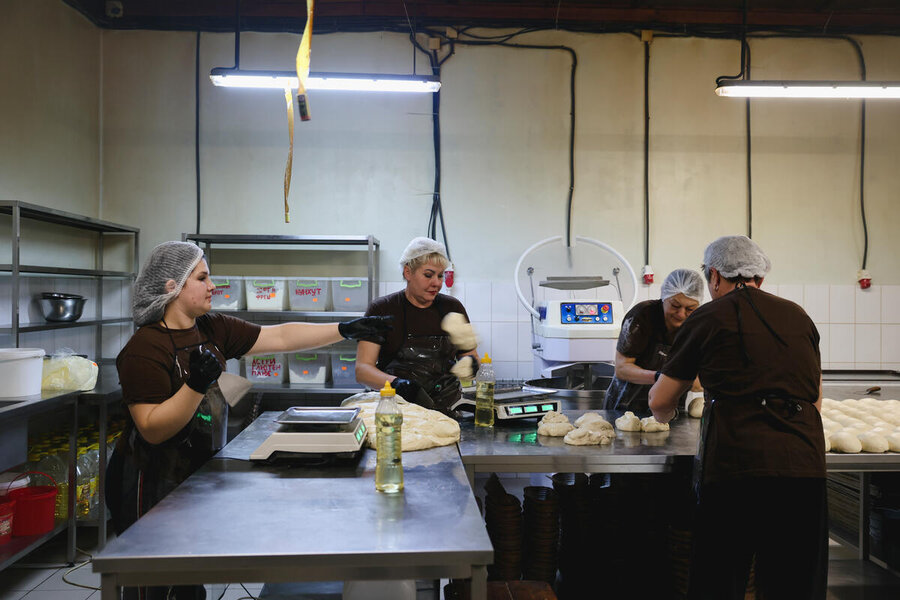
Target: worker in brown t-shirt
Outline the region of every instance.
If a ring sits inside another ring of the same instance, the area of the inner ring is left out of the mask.
[[[343,339],[384,336],[390,327],[388,318],[364,317],[339,324],[286,323],[263,327],[229,316],[211,313],[211,293],[215,288],[201,249],[194,244],[174,241],[161,244],[152,250],[134,284],[133,315],[138,329],[119,354],[116,361],[128,422],[108,467],[106,495],[116,533],[121,533],[206,461],[224,444],[225,402],[216,382],[226,360],[249,354],[286,352],[328,345]],[[196,586],[176,591],[176,597],[194,597]],[[152,594],[167,592],[153,588]]]
[[[713,301],[697,309],[681,328],[659,378],[650,391],[650,408],[660,422],[669,421],[678,399],[698,374],[706,399],[695,479],[699,495],[694,530],[694,544],[689,583],[689,598],[742,599],[754,555],[756,583],[765,598],[824,599],[826,591],[828,535],[825,478],[825,450],[821,416],[821,369],[818,331],[800,306],[759,289],[771,263],[757,243],[744,236],[725,236],[710,243],[704,254],[704,272]]]

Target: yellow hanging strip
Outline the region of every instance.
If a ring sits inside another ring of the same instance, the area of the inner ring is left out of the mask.
[[[302,121],[310,120],[309,106],[306,94],[306,80],[309,72],[312,29],[314,6],[314,0],[307,0],[307,19],[296,57],[296,68],[298,79],[298,91],[297,96],[299,113]],[[290,88],[285,88],[285,96],[287,109],[290,144],[284,175],[284,198],[285,222],[290,224],[290,211],[288,200],[291,182],[294,133],[294,118],[293,101]]]

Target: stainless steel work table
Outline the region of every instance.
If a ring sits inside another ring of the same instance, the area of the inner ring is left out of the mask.
[[[395,495],[383,495],[374,490],[375,451],[365,450],[360,460],[350,464],[314,467],[254,465],[245,459],[274,427],[275,412],[267,412],[218,454],[94,558],[93,571],[102,573],[102,598],[116,600],[121,586],[250,582],[472,578],[472,598],[486,599],[486,565],[493,562],[493,550],[456,448],[451,446],[403,454],[405,491]]]

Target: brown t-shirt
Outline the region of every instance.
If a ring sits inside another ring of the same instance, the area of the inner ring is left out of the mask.
[[[188,329],[167,329],[159,323],[152,323],[138,329],[119,354],[116,361],[124,404],[145,403],[160,403],[172,396],[181,388],[189,373],[189,357],[191,352],[201,344],[215,354],[223,364],[228,359],[241,357],[255,344],[260,332],[261,326],[223,314],[209,313],[197,318],[195,327]]]
[[[704,482],[763,476],[802,477],[825,477],[824,440],[820,415],[812,403],[818,400],[821,370],[818,331],[808,315],[797,304],[752,287],[730,293],[698,308],[679,329],[667,362],[661,370],[665,375],[685,381],[692,381],[698,374],[708,400],[713,400],[704,467]],[[800,411],[794,414],[786,398],[799,400]],[[766,326],[759,313],[783,342],[779,341]]]
[[[441,321],[446,314],[453,312],[462,313],[468,321],[468,316],[461,302],[452,296],[439,293],[429,308],[418,308],[411,304],[405,296],[405,290],[401,291],[374,299],[366,311],[366,316],[393,316],[393,328],[385,337],[385,341],[381,346],[376,366],[383,370],[394,358],[403,345],[407,335],[422,336],[430,336],[447,335],[441,328]]]

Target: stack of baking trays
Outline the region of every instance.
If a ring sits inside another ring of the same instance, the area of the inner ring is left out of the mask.
[[[560,596],[571,598],[589,597],[596,587],[597,538],[594,534],[596,514],[589,489],[589,477],[583,473],[557,473],[550,477],[559,500],[561,528],[559,554]]]
[[[556,492],[551,488],[539,486],[529,486],[524,489],[524,519],[523,578],[527,580],[545,581],[551,584],[555,582],[558,563],[559,525],[559,502]]]
[[[485,502],[485,517],[486,527],[494,549],[494,563],[488,566],[488,579],[493,580],[507,581],[520,579],[522,568],[523,525],[521,504],[517,497],[506,492],[496,474],[492,474],[485,486],[486,493]]]

